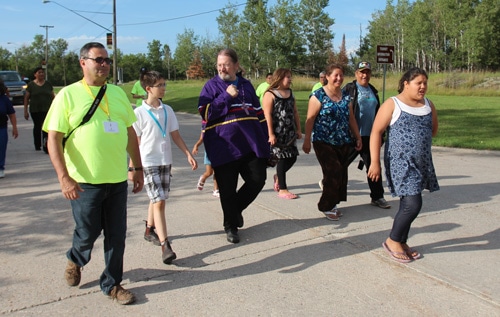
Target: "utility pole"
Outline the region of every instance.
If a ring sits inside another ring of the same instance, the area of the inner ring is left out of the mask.
[[[50,28],[54,28],[54,26],[45,25],[41,25],[39,26],[46,29],[45,46],[45,80],[48,81],[48,29]]]

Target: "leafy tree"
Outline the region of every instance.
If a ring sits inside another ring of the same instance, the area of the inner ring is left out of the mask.
[[[148,51],[147,56],[151,70],[155,70],[161,73],[164,73],[163,68],[163,59],[162,61],[164,51],[160,41],[156,40],[151,41],[153,42],[148,43],[147,48],[148,46]]]
[[[270,44],[272,36],[267,9],[267,0],[255,0],[253,1],[248,1],[242,14],[241,20],[238,33],[236,40],[235,47],[239,56],[240,65],[246,72],[248,76],[253,75],[258,78],[263,58],[267,58],[266,49]]]
[[[137,54],[129,54],[123,55],[121,59],[120,66],[122,70],[123,76],[123,81],[126,82],[135,81],[139,79],[140,71],[141,67],[145,67],[151,69],[148,58],[147,58],[146,54],[141,53]]]
[[[473,45],[473,49],[470,54],[471,60],[475,62],[481,69],[485,69],[496,70],[500,69],[500,62],[499,58],[500,54],[500,0],[481,0],[476,7],[475,14],[469,24],[469,32],[467,36],[469,43]]]
[[[177,35],[177,47],[174,54],[174,63],[175,71],[179,74],[183,74],[184,77],[186,77],[186,72],[191,64],[194,57],[194,53],[197,48],[198,36],[195,35],[193,29],[185,29],[184,33]]]
[[[8,70],[15,69],[15,65],[16,63],[15,58],[16,58],[15,54],[13,54],[8,50],[2,47],[0,47],[0,69],[3,70]]]
[[[194,59],[190,66],[189,67],[186,73],[187,75],[187,79],[198,79],[203,78],[205,77],[205,73],[203,70],[201,59],[201,55],[199,51],[197,49],[194,54]]]
[[[220,10],[220,15],[216,19],[218,26],[219,32],[222,37],[222,45],[225,47],[234,47],[238,36],[238,28],[236,28],[239,22],[239,17],[236,10],[235,6],[229,2],[224,9]]]
[[[163,70],[164,68],[167,72],[167,77],[166,77],[169,81],[171,78],[171,67],[172,59],[171,50],[169,46],[170,45],[165,44],[163,47]]]
[[[282,67],[290,68],[295,67],[303,62],[305,55],[305,42],[301,36],[302,27],[296,22],[300,20],[299,7],[290,0],[278,0],[276,5],[270,9],[269,15],[272,25],[272,33],[271,39],[265,54],[268,66],[265,70],[265,73],[270,72],[275,68]]]
[[[308,65],[305,65],[306,69],[314,73],[318,73],[324,67],[327,62],[329,52],[332,51],[332,42],[334,35],[331,30],[331,28],[335,21],[323,10],[329,5],[329,0],[301,0],[299,6],[299,10],[301,13],[300,21],[304,26],[302,33],[305,41],[308,55]]]

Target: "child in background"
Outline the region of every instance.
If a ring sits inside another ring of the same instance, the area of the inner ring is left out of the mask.
[[[141,85],[147,93],[147,99],[143,101],[142,106],[135,109],[137,120],[133,125],[139,141],[142,163],[144,170],[144,184],[150,201],[146,226],[145,239],[149,241],[154,241],[154,227],[162,249],[162,262],[169,265],[177,257],[172,249],[168,240],[165,212],[165,204],[170,188],[172,156],[170,139],[172,139],[179,149],[184,152],[193,171],[197,168],[197,163],[191,154],[179,132],[179,126],[174,112],[170,106],[164,104],[160,101],[165,96],[166,86],[164,77],[158,71],[144,71],[140,77]],[[129,170],[134,168],[130,166]]]
[[[211,163],[207,156],[206,152],[205,151],[204,158],[204,162],[206,169],[205,171],[200,177],[197,184],[197,189],[201,191],[204,187],[205,183],[208,178],[214,174],[213,167],[212,169]],[[193,155],[197,155],[199,146],[203,143],[203,132],[201,132],[199,140],[196,143],[193,148],[192,153]],[[219,191],[215,175],[213,177],[214,187],[212,195],[215,197],[220,197]]]

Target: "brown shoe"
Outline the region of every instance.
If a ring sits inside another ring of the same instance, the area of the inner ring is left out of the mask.
[[[162,260],[164,264],[171,264],[173,260],[177,259],[176,258],[176,254],[173,251],[168,240],[165,240],[163,244],[161,245],[162,249]]]
[[[64,276],[69,286],[78,286],[81,280],[81,267],[74,263],[70,260],[68,260],[67,266],[65,270]]]
[[[151,242],[155,245],[160,246],[161,244],[159,238],[154,229],[156,228],[152,226],[150,227],[147,226],[147,222],[145,220],[146,224],[146,227],[144,235],[144,239],[147,241]]]
[[[120,285],[117,285],[113,287],[108,295],[109,298],[118,301],[116,302],[122,305],[127,305],[132,303],[136,301],[135,295],[131,292],[125,289]]]

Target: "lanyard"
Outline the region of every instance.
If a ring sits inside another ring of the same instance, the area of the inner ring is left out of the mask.
[[[108,121],[111,121],[109,109],[109,105],[107,96],[105,95],[104,94],[105,104],[105,108],[101,107],[101,104],[99,104],[99,108],[104,111],[108,118]],[[84,79],[82,79],[82,83],[88,93],[95,99],[95,97],[92,92],[90,88]]]
[[[164,120],[164,126],[162,127],[159,122],[155,115],[154,115],[150,109],[147,110],[149,114],[155,122],[156,124],[159,128],[162,133],[163,138],[167,137],[166,136],[167,119],[167,115],[166,108],[163,104]]]

